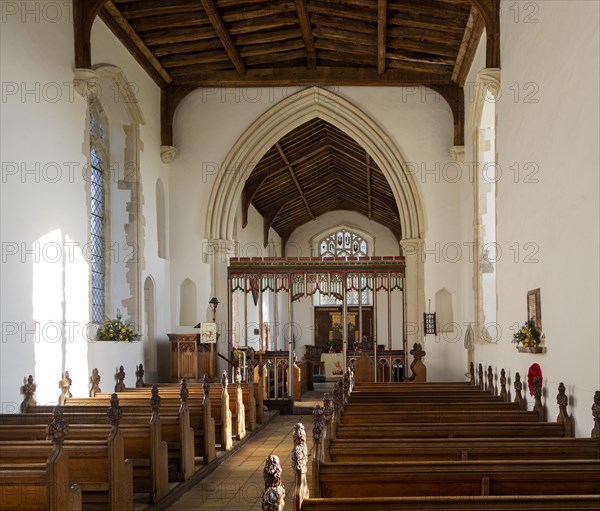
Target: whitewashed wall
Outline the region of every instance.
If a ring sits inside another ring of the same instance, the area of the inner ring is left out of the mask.
[[[541,366],[545,378],[544,389],[549,419],[554,421],[558,413],[555,396],[559,382],[564,381],[575,418],[577,436],[589,436],[593,424],[590,410],[594,391],[600,389],[599,272],[598,130],[599,100],[598,87],[599,40],[598,31],[599,3],[584,1],[533,2],[534,11],[523,2],[517,3],[520,11],[513,10],[514,2],[502,2],[501,39],[502,73],[502,96],[497,104],[497,146],[503,175],[498,182],[497,203],[497,237],[503,254],[498,264],[498,319],[503,335],[497,346],[477,346],[476,359],[497,369],[505,367],[512,377],[517,371],[526,378],[529,366],[535,362]],[[542,327],[546,337],[547,355],[519,354],[511,342],[513,328],[526,320],[526,291],[540,287],[541,291]]]
[[[46,10],[42,2],[34,5],[39,12],[24,16],[20,11],[3,20],[1,33],[2,83],[3,90],[1,123],[2,169],[2,287],[1,402],[3,411],[13,411],[22,399],[19,389],[28,373],[36,376],[38,402],[54,402],[59,395],[58,382],[64,369],[70,371],[75,395],[87,395],[89,376],[93,367],[99,368],[106,390],[114,386],[113,375],[117,366],[123,363],[127,372],[126,384],[134,384],[135,364],[143,361],[144,343],[128,345],[128,353],[120,355],[114,350],[105,352],[88,338],[89,312],[89,262],[88,247],[89,225],[86,190],[89,183],[84,170],[88,159],[86,103],[75,91],[73,85],[73,41],[72,14],[68,3],[61,3],[57,12]],[[159,156],[159,91],[105,27],[98,20],[94,25],[93,64],[106,63],[120,66],[128,79],[140,84],[136,92],[147,123],[142,129],[142,189],[152,191],[144,207],[152,206],[155,184],[162,167]],[[164,297],[169,284],[167,262],[157,261],[153,217],[150,213],[144,229],[145,265],[141,280],[151,272]],[[157,332],[167,329],[169,301],[159,299]],[[121,157],[123,139],[115,141],[116,159]],[[24,9],[25,3],[16,6]]]

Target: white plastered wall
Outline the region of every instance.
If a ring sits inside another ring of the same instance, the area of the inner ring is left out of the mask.
[[[502,173],[497,189],[497,241],[504,253],[498,263],[498,321],[504,335],[497,345],[476,347],[475,359],[498,370],[505,367],[512,380],[516,371],[525,379],[531,363],[539,363],[544,375],[544,396],[549,420],[555,420],[558,413],[555,396],[559,382],[564,382],[574,417],[576,435],[588,437],[593,424],[590,410],[594,392],[600,388],[599,274],[599,187],[598,168],[599,68],[598,3],[585,1],[534,2],[535,12],[527,11],[529,22],[524,22],[523,10],[517,23],[512,2],[502,2],[501,37],[501,74],[502,96],[497,104],[497,151]],[[523,323],[527,316],[526,291],[540,287],[541,293],[542,325],[548,354],[519,354],[511,340],[514,327]],[[483,66],[481,55],[475,62]],[[533,399],[526,393],[531,408]]]
[[[87,210],[87,179],[85,170],[88,154],[86,102],[73,88],[73,29],[69,4],[60,4],[61,11],[45,17],[42,3],[39,15],[18,13],[3,21],[1,35],[3,99],[2,104],[2,290],[1,399],[3,411],[15,411],[22,398],[19,391],[25,377],[30,373],[36,377],[38,402],[45,403],[55,402],[59,393],[57,384],[63,370],[68,370],[73,381],[72,393],[77,396],[87,395],[91,368],[98,367],[105,390],[112,389],[116,367],[123,363],[127,374],[126,383],[133,386],[135,365],[144,360],[144,343],[101,345],[90,340],[86,334],[89,321],[89,218]],[[93,64],[110,64],[119,66],[129,81],[136,84],[134,91],[146,122],[140,129],[139,160],[142,179],[141,190],[151,192],[143,199],[141,227],[144,237],[139,245],[144,249],[139,294],[146,276],[151,274],[157,286],[156,332],[166,332],[170,323],[168,292],[168,262],[157,258],[154,201],[155,182],[159,175],[168,183],[166,169],[160,161],[159,90],[105,26],[98,19],[93,26]],[[125,132],[114,137],[113,159],[125,161]],[[158,378],[157,372],[146,372],[147,378]],[[125,296],[130,290],[121,289],[119,294]],[[120,118],[114,122],[123,125],[124,119]]]

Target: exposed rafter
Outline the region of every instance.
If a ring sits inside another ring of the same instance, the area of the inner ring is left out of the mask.
[[[378,8],[377,31],[378,36],[377,39],[378,57],[377,62],[378,74],[381,75],[385,73],[386,65],[386,41],[387,13],[387,0],[378,0]]]
[[[94,20],[100,10],[107,0],[73,0],[73,16],[74,34],[75,56],[75,68],[91,69],[91,31]]]
[[[127,46],[130,52],[139,63],[160,87],[164,87],[172,82],[172,78],[152,52],[138,35],[113,2],[109,0],[105,4],[100,13],[101,18],[119,39],[127,41]]]
[[[213,0],[201,0],[203,7],[216,33],[238,73],[242,74],[246,72],[246,67],[240,56],[236,47],[232,41],[230,36],[217,10]]]
[[[308,214],[313,220],[316,218],[312,211],[304,193],[298,181],[293,168],[289,162],[278,141],[275,145],[282,159],[286,165],[290,174],[290,175],[305,206]]]
[[[307,9],[306,0],[294,0],[295,5],[304,43],[306,53],[307,69],[316,69],[316,50],[310,22]]]
[[[500,68],[500,0],[471,0],[473,5],[477,8],[484,19],[487,39],[486,44],[486,68]]]
[[[485,26],[483,19],[476,8],[472,7],[459,51],[457,56],[455,65],[452,76],[452,81],[460,85],[464,85],[476,52],[478,44]]]

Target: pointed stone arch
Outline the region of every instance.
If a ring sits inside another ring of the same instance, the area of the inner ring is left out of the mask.
[[[234,220],[245,182],[260,159],[279,139],[297,127],[314,118],[320,118],[337,127],[355,140],[370,154],[384,174],[394,194],[399,211],[403,239],[420,239],[425,230],[422,204],[415,181],[409,171],[404,158],[389,136],[367,115],[347,100],[327,90],[317,87],[311,87],[292,95],[274,106],[258,118],[243,134],[229,152],[220,168],[212,188],[205,227],[206,238],[210,240],[233,240]]]

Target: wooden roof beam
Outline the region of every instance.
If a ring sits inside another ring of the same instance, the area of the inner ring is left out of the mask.
[[[231,39],[230,35],[223,22],[217,10],[213,0],[201,0],[202,5],[215,31],[230,59],[239,74],[243,74],[247,71],[244,63]]]
[[[388,69],[384,75],[379,76],[375,68],[346,67],[348,68],[319,66],[316,70],[308,70],[304,68],[249,69],[243,76],[234,71],[197,71],[177,77],[176,82],[181,85],[187,85],[199,87],[257,87],[280,86],[389,86],[415,86],[448,83],[452,68],[450,68],[450,74],[444,71],[440,72],[397,69]]]
[[[386,14],[387,8],[387,0],[378,0],[378,19],[377,23],[378,29],[377,47],[378,49],[378,75],[382,75],[385,73],[386,63],[386,30],[387,18]]]
[[[316,218],[311,209],[299,183],[298,182],[293,169],[281,147],[278,141],[275,145],[282,159],[287,166],[288,170],[297,189],[304,203],[306,208],[309,215],[313,220]]]
[[[452,76],[452,81],[460,85],[464,85],[476,52],[479,41],[484,29],[484,20],[474,6],[471,10],[463,38],[456,60],[454,70]]]
[[[486,44],[486,68],[500,68],[500,0],[471,0],[472,4],[477,8],[484,19],[487,39]]]
[[[310,69],[316,69],[316,50],[307,8],[306,0],[294,0],[305,48],[306,52],[307,68]]]
[[[107,1],[100,13],[101,18],[142,67],[155,82],[159,87],[164,87],[174,81],[170,75],[136,32],[112,1]]]
[[[75,67],[82,69],[91,69],[91,31],[94,20],[101,9],[108,0],[73,0],[74,47],[75,59]]]
[[[263,217],[263,235],[264,241],[263,241],[265,249],[268,245],[268,239],[269,231],[271,228],[275,219],[285,204],[286,203],[282,201],[280,204],[270,209]]]

